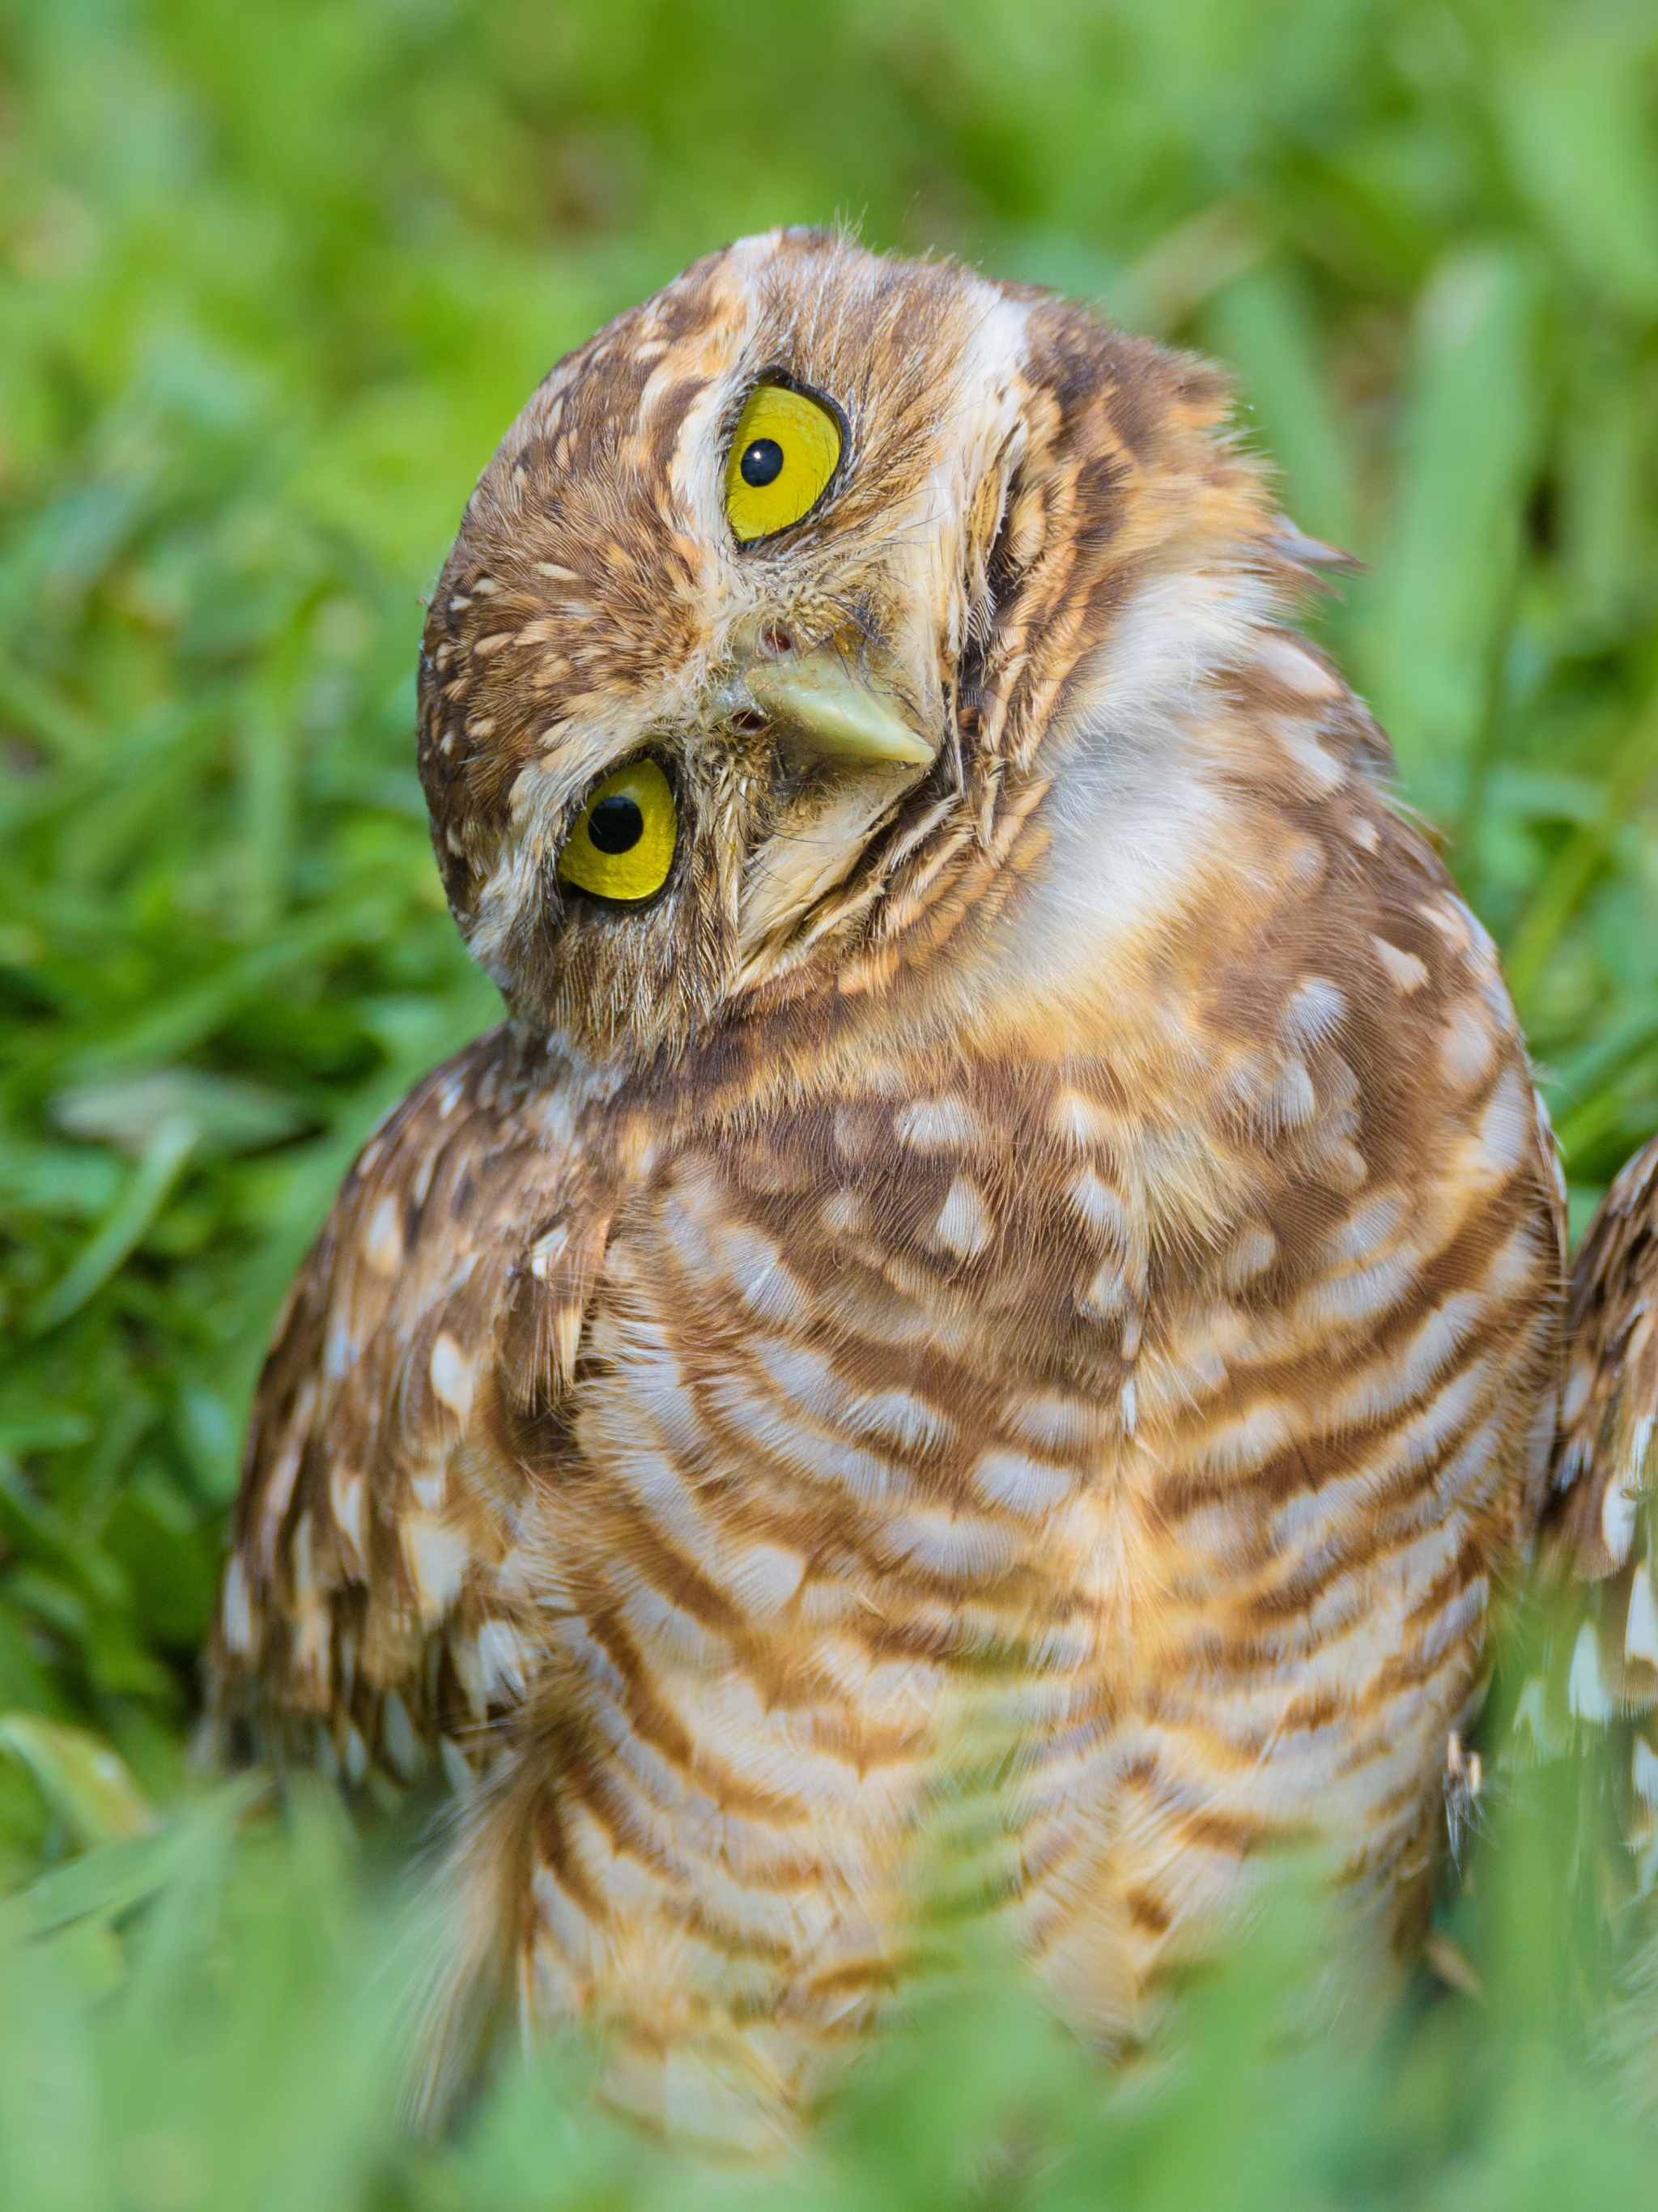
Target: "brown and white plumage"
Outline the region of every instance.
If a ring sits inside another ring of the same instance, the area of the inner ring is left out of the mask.
[[[1522,1689],[1515,1721],[1519,1749],[1552,1751],[1576,1739],[1596,1753],[1601,1803],[1585,1856],[1600,1908],[1612,1910],[1652,1893],[1658,1873],[1658,1598],[1655,1597],[1652,1441],[1658,1413],[1658,1139],[1631,1160],[1614,1181],[1581,1244],[1573,1269],[1558,1455],[1546,1524],[1545,1559],[1564,1603],[1556,1605],[1549,1663]]]
[[[594,2018],[616,2034],[618,2095],[679,2125],[787,2109],[904,1981],[914,1846],[960,1715],[981,1706],[1011,1740],[1014,1786],[974,1877],[1077,2021],[1109,2041],[1139,2032],[1163,1985],[1246,1905],[1274,1838],[1321,1838],[1340,1863],[1361,1951],[1403,1956],[1420,1932],[1443,1826],[1447,1748],[1476,1710],[1492,1584],[1522,1564],[1542,1507],[1554,1433],[1563,1207],[1558,1169],[1490,941],[1388,795],[1386,740],[1292,622],[1308,554],[1230,438],[1218,376],[1046,295],[789,232],[714,255],[552,372],[483,476],[432,601],[422,671],[421,761],[450,902],[513,1018],[426,1081],[366,1149],[294,1293],[261,1389],[215,1656],[223,1721],[398,1782],[439,1759],[469,1788],[452,1864],[457,2003],[507,1992],[531,2021]],[[829,397],[847,436],[830,493],[793,529],[739,545],[721,505],[727,452],[747,392],[770,376]],[[596,781],[643,753],[672,775],[680,843],[659,896],[617,908],[560,884],[558,857]],[[824,754],[810,723],[756,708],[777,673],[836,684],[919,735],[931,763]]]

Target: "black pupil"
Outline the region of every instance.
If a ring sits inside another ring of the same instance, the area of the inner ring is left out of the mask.
[[[643,834],[644,823],[641,810],[634,799],[619,793],[604,797],[592,808],[588,821],[588,833],[592,844],[604,854],[621,854],[635,846]]]
[[[781,471],[784,463],[784,454],[780,443],[769,438],[760,438],[751,442],[741,455],[738,470],[744,483],[753,488],[762,488],[774,482]]]

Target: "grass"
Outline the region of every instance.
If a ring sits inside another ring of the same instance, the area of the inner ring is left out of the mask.
[[[1278,463],[1291,512],[1370,564],[1323,619],[1329,641],[1391,726],[1409,799],[1441,825],[1459,879],[1501,942],[1567,1157],[1576,1220],[1658,1117],[1658,28],[1637,0],[855,0],[794,11],[725,0],[0,0],[0,1877],[16,1887],[0,2013],[0,2194],[9,2205],[686,2204],[706,2185],[586,2117],[566,2063],[506,2091],[449,2149],[399,2149],[388,2080],[390,1906],[319,1809],[252,1822],[187,1787],[184,1748],[249,1389],[277,1302],[353,1149],[386,1103],[494,1014],[443,910],[411,762],[412,672],[421,604],[473,477],[530,386],[558,354],[710,244],[775,221],[852,219],[872,244],[957,250],[995,272],[1051,282],[1236,367],[1244,428]],[[1044,2143],[1032,2203],[1477,2204],[1649,2194],[1653,2146],[1548,2006],[1425,2004],[1380,2055],[1261,2054],[1260,1960],[1213,1996],[1190,2074],[1118,2106],[1038,2023],[1006,2031],[1001,1985],[928,2028],[849,2109],[800,2203],[955,2203],[999,2129]],[[1477,1939],[1492,1989],[1541,1987],[1561,1836]]]

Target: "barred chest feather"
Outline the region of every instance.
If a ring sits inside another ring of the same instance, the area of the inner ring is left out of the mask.
[[[540,2018],[595,2013],[629,2027],[635,2101],[659,2114],[686,2063],[706,2120],[711,2047],[735,2081],[755,2071],[793,2099],[917,1964],[921,1869],[1001,1914],[1083,2026],[1112,2041],[1142,2029],[1151,1994],[1248,1899],[1269,1839],[1316,1838],[1333,1847],[1376,1945],[1416,1932],[1440,1833],[1447,1741],[1472,1718],[1492,1577],[1519,1559],[1554,1426],[1548,1378],[1557,1255],[1538,1115],[1476,926],[1439,890],[1389,936],[1344,931],[1238,947],[1239,970],[1133,1008],[1132,989],[1089,1036],[1040,996],[1024,1005],[1020,1047],[797,1050],[760,1111],[750,1066],[624,1110],[603,1154],[632,1162],[603,1200],[609,1226],[559,1433],[544,1437],[535,1514],[517,1560],[545,1649],[499,1787],[516,1809],[483,1826],[491,1874],[526,1901],[521,1995]],[[958,1805],[963,1767],[1002,1777],[994,1807]],[[556,1267],[537,1285],[552,1307],[571,1294]],[[1443,1067],[1458,1053],[1474,1077],[1450,1092]]]

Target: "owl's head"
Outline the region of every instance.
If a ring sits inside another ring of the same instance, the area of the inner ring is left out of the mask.
[[[816,994],[897,988],[969,915],[979,927],[1041,846],[1043,798],[1065,775],[1068,708],[1132,599],[1160,577],[1224,565],[1281,580],[1291,567],[1254,471],[1222,435],[1228,392],[1208,366],[1113,331],[1073,305],[945,263],[883,259],[836,235],[789,230],[744,240],[702,261],[559,364],[532,397],[482,477],[431,601],[421,666],[420,763],[449,900],[471,945],[524,1024],[635,1065],[673,1056],[747,1012]]]

